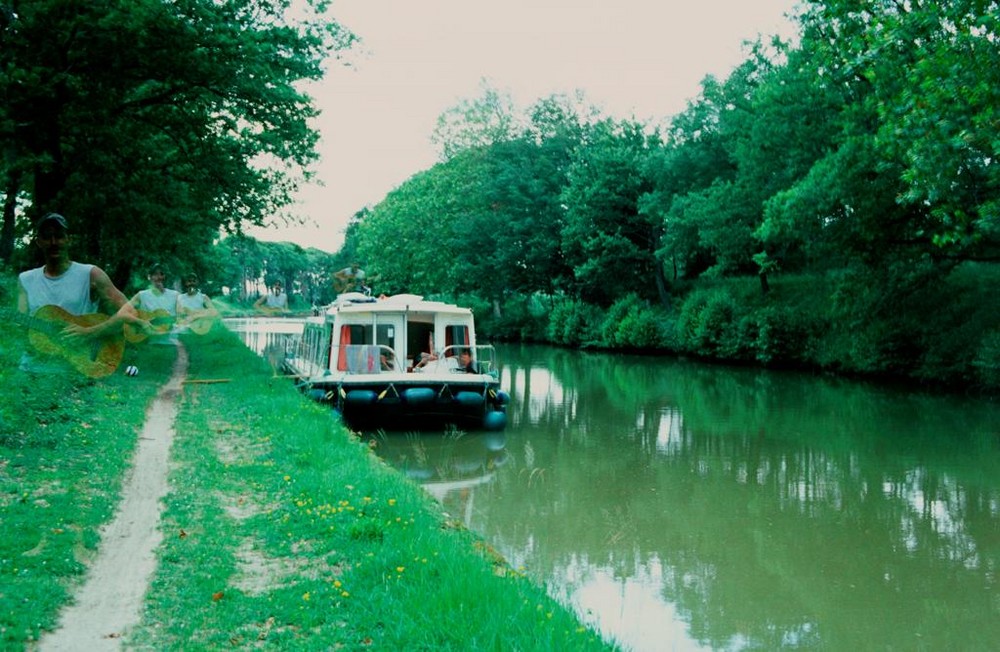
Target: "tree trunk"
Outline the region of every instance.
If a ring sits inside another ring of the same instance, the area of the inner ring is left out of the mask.
[[[770,292],[770,288],[768,279],[767,274],[762,272],[759,276],[760,283],[762,294],[766,295]]]
[[[669,314],[672,310],[672,303],[668,284],[664,273],[663,264],[658,260],[654,266],[655,270],[655,281],[660,301]]]
[[[0,226],[0,261],[9,262],[14,250],[15,226],[15,214],[16,202],[20,187],[21,173],[16,170],[9,170],[4,190],[5,198],[3,207],[2,222]]]

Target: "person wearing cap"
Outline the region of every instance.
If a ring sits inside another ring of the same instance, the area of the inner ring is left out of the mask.
[[[165,287],[166,273],[162,265],[158,263],[153,265],[148,269],[147,278],[150,283],[150,287],[135,294],[130,301],[137,309],[149,312],[160,310],[165,311],[172,316],[176,316],[177,300],[180,293],[176,290]]]
[[[131,323],[143,328],[149,325],[140,319],[123,294],[99,266],[71,261],[69,250],[70,239],[68,222],[64,216],[49,212],[36,223],[33,244],[44,257],[44,265],[22,272],[18,278],[18,313],[34,317],[43,307],[54,306],[73,316],[89,315],[100,311],[108,315],[108,319],[89,325],[68,321],[62,328],[61,335],[67,338],[92,339],[120,333],[123,323]],[[39,354],[28,351],[22,359],[21,369],[40,371],[56,371],[59,365],[42,359]]]
[[[155,263],[148,269],[147,278],[150,284],[149,288],[139,291],[128,301],[136,309],[139,315],[157,321],[159,332],[150,336],[150,343],[167,344],[174,344],[177,340],[176,335],[171,330],[177,315],[177,303],[180,293],[176,290],[165,287],[166,272],[161,264]]]
[[[199,277],[193,273],[188,273],[181,279],[184,291],[178,296],[176,310],[177,316],[180,322],[190,322],[197,319],[213,319],[219,315],[209,297],[199,290]]]

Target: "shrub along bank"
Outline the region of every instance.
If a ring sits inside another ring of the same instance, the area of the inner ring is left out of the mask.
[[[188,378],[226,381],[185,384],[175,428],[157,569],[143,606],[141,624],[124,636],[125,649],[215,649],[247,646],[292,649],[403,649],[601,650],[611,648],[523,573],[509,567],[484,541],[461,527],[415,484],[381,462],[369,447],[338,424],[327,409],[308,401],[222,327],[207,335],[182,338],[190,357]],[[43,631],[52,629],[100,545],[98,530],[112,516],[146,407],[171,371],[173,347],[132,345],[119,372],[98,381],[49,377],[31,381],[15,368],[24,335],[7,322],[1,326],[3,392],[0,403],[0,515],[6,535],[0,541],[0,639],[6,648],[30,647]],[[123,364],[137,364],[139,376],[125,377]]]
[[[528,339],[566,346],[634,350],[683,355],[723,362],[812,370],[909,381],[945,388],[1000,393],[1000,292],[1000,265],[965,263],[942,277],[934,269],[900,272],[890,268],[877,273],[841,271],[814,275],[772,275],[769,292],[763,293],[758,278],[732,278],[678,285],[670,309],[626,292],[607,310],[576,299],[534,297],[509,300],[500,317],[484,301],[477,307],[481,332],[503,339]]]

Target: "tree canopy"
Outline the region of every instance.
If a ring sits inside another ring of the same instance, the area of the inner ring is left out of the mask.
[[[294,187],[309,176],[318,136],[309,121],[317,112],[298,82],[321,79],[324,59],[332,52],[350,47],[355,37],[326,16],[327,2],[307,1],[295,13],[284,0],[115,0],[97,3],[68,3],[61,0],[6,1],[0,31],[0,139],[4,146],[0,166],[6,199],[0,256],[8,257],[19,234],[26,233],[32,220],[49,211],[60,211],[71,220],[77,256],[104,263],[116,279],[128,279],[132,265],[157,258],[204,256],[221,231],[238,232],[245,224],[264,224],[289,204]]]
[[[904,3],[882,0],[861,5],[845,0],[818,0],[802,4],[798,20],[802,30],[794,43],[765,39],[748,45],[746,60],[725,79],[705,78],[700,95],[663,127],[596,116],[568,98],[550,97],[521,113],[504,94],[484,85],[480,96],[443,113],[436,136],[444,161],[412,178],[358,222],[352,238],[371,255],[389,233],[412,233],[405,256],[392,260],[394,285],[411,291],[454,293],[473,287],[495,298],[505,292],[558,294],[608,306],[625,290],[669,306],[672,285],[693,279],[757,274],[766,290],[768,273],[846,269],[878,275],[882,267],[911,271],[893,276],[900,284],[942,276],[961,261],[1000,262],[1000,187],[996,108],[1000,103],[1000,35],[996,2],[957,0],[941,3]],[[472,252],[493,262],[478,267]]]

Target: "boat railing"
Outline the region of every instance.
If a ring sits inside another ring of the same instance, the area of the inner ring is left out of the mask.
[[[472,346],[465,344],[458,344],[445,347],[442,352],[442,357],[446,358],[453,357],[457,357],[464,350],[470,350],[472,362],[478,365],[480,373],[496,376],[499,374],[496,353],[495,349],[493,345],[480,345]]]
[[[294,342],[294,346],[288,353],[289,357],[294,357],[306,362],[318,368],[325,368],[327,363],[327,356],[329,349],[329,337],[326,330],[318,325],[306,324],[300,337]]]

